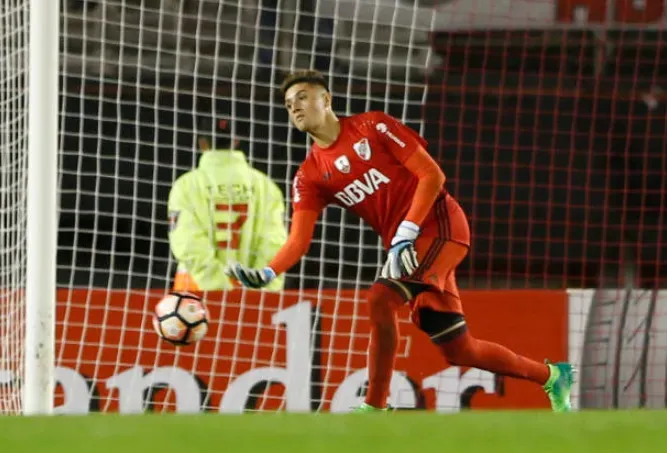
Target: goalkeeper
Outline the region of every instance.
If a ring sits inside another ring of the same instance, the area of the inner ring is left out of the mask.
[[[332,110],[332,98],[323,76],[313,70],[288,75],[282,86],[285,103],[291,122],[300,130],[308,133],[314,144],[293,180],[293,197],[294,211],[289,240],[265,268],[255,269],[237,264],[230,267],[228,273],[249,287],[265,286],[291,266],[307,251],[317,218],[326,205],[333,203],[350,210],[365,220],[382,238],[389,255],[379,278],[368,291],[371,332],[368,361],[369,385],[365,401],[357,411],[385,410],[398,346],[397,308],[408,302],[412,312],[412,321],[429,336],[446,360],[453,365],[476,368],[511,377],[528,380],[543,386],[555,411],[569,411],[573,369],[568,363],[544,364],[517,354],[502,345],[474,338],[468,329],[455,279],[455,268],[466,256],[470,242],[470,233],[464,211],[445,189],[445,176],[426,150],[426,142],[409,128],[382,112],[370,112],[339,119]]]
[[[239,140],[230,141],[230,122],[223,120],[217,124],[215,133],[205,134],[199,138],[199,147],[203,152],[197,168],[182,175],[175,182],[170,191],[168,203],[169,227],[169,240],[171,251],[179,262],[173,286],[173,291],[196,291],[233,289],[235,285],[224,272],[225,264],[231,260],[250,267],[264,267],[286,241],[287,233],[284,221],[285,200],[280,189],[268,176],[250,166],[243,152],[239,150]],[[273,291],[282,290],[285,277],[279,277],[267,284],[266,288]],[[201,124],[203,129],[211,132],[214,126]],[[216,145],[223,145],[223,149],[215,149]]]

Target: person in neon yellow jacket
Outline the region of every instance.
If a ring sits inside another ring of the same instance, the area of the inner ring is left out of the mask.
[[[168,203],[170,248],[178,263],[173,287],[173,291],[203,291],[232,289],[236,286],[225,273],[225,266],[230,262],[237,262],[247,266],[263,268],[286,241],[287,231],[284,218],[285,202],[282,191],[267,175],[251,167],[247,161],[244,153],[238,150],[238,140],[232,141],[227,149],[209,149],[208,139],[200,138],[199,145],[203,152],[197,167],[177,178],[170,191]],[[274,280],[266,289],[276,291],[283,289],[284,281],[283,277]],[[218,127],[228,130],[229,122],[222,120]],[[215,136],[215,142],[220,143],[222,135]]]

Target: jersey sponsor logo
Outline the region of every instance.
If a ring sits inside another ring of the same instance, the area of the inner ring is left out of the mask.
[[[406,144],[399,138],[390,131],[388,127],[385,123],[378,123],[376,126],[376,130],[383,134],[387,135],[390,139],[403,148],[405,148]]]
[[[254,188],[246,182],[242,183],[209,185],[207,187],[208,193],[210,198],[215,198],[225,200],[231,203],[247,203],[252,199]]]
[[[334,161],[334,165],[335,165],[337,169],[343,173],[349,173],[351,169],[349,160],[348,160],[347,156],[340,156]]]
[[[299,180],[300,176],[296,175],[293,180],[293,203],[297,203],[301,201],[301,198],[299,190]]]
[[[357,142],[353,144],[353,148],[355,152],[362,160],[367,161],[371,158],[371,148],[369,142],[367,138],[363,138]]]
[[[391,180],[378,170],[373,167],[360,178],[355,180],[344,188],[343,190],[338,192],[334,195],[344,206],[349,207],[353,206],[365,200],[366,197],[373,194],[384,184],[388,184]]]
[[[169,232],[170,232],[174,231],[177,226],[178,220],[180,213],[180,211],[171,211],[168,213],[169,227]]]

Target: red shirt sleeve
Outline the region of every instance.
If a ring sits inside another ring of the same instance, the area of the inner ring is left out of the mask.
[[[300,210],[292,215],[292,223],[288,239],[268,265],[279,275],[291,268],[308,251],[312,238],[319,212],[308,210]]]
[[[418,178],[418,184],[409,210],[404,219],[410,221],[420,226],[428,214],[438,196],[444,193],[444,184],[446,179],[444,174],[438,165],[424,149],[420,147],[404,162],[405,167]]]
[[[379,141],[384,144],[386,149],[391,153],[403,164],[412,154],[416,150],[420,147],[426,149],[428,144],[426,140],[424,139],[415,131],[384,112],[371,112],[371,120]]]
[[[312,181],[309,177],[307,170],[302,166],[297,172],[293,180],[292,187],[292,206],[294,212],[305,210],[314,211],[318,213],[322,211],[328,204],[325,197],[317,186]]]
[[[312,237],[317,219],[328,203],[326,198],[320,189],[312,180],[309,172],[308,161],[304,161],[294,177],[292,187],[292,205],[293,209],[292,222],[288,239],[268,265],[278,274],[285,272],[295,264],[308,250]]]

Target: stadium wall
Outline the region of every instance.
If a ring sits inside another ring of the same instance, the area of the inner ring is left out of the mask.
[[[179,349],[160,341],[151,328],[151,309],[163,294],[158,291],[134,291],[62,289],[58,292],[57,411],[61,413],[170,411],[238,413],[247,410],[333,411],[342,413],[357,405],[364,390],[368,324],[363,291],[286,292],[282,294],[238,291],[205,295],[212,318],[208,336],[198,344]],[[581,361],[587,314],[595,292],[587,290],[493,290],[463,292],[471,328],[478,337],[501,342],[520,353],[539,359]],[[453,412],[463,409],[548,408],[548,402],[540,387],[523,381],[502,378],[480,370],[449,367],[426,338],[409,321],[408,310],[401,312],[401,337],[397,367],[392,383],[391,403],[398,407]],[[13,378],[0,370],[0,381]]]

